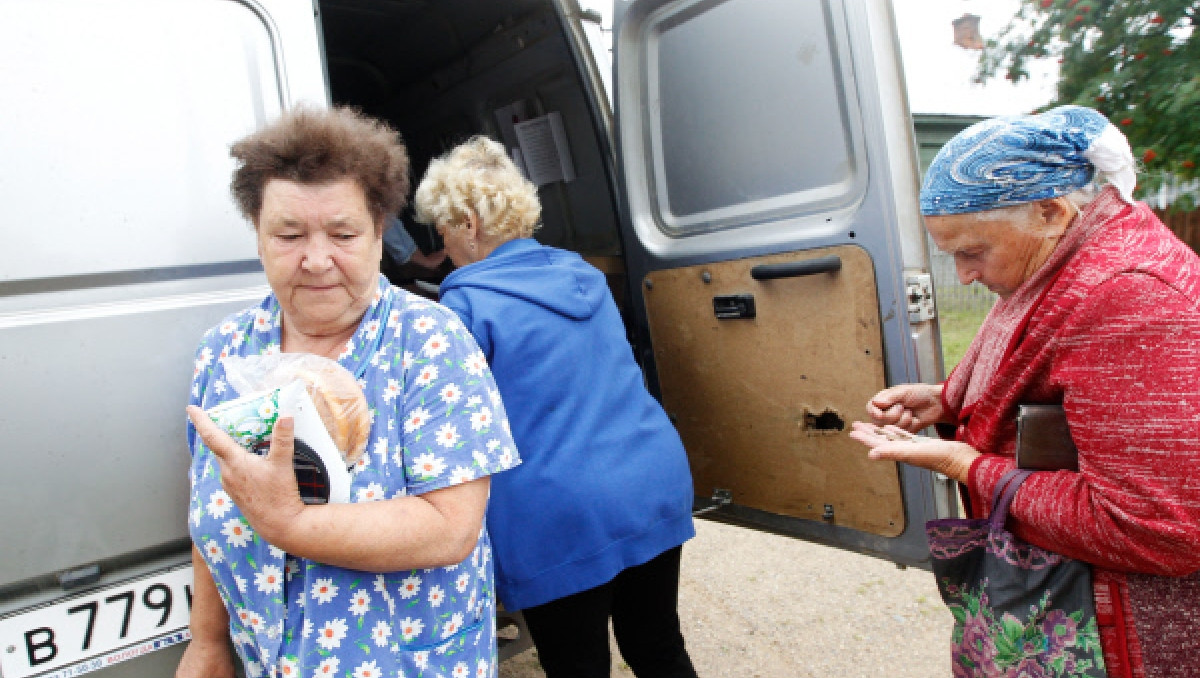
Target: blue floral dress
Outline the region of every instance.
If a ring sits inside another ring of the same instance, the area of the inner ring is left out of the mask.
[[[202,552],[230,616],[230,634],[249,676],[431,677],[480,678],[496,676],[494,593],[490,543],[485,530],[467,560],[447,567],[376,574],[330,566],[287,554],[260,539],[221,487],[217,462],[189,424],[189,444],[192,454],[189,526],[192,539]],[[382,277],[374,300],[338,361],[359,379],[372,410],[371,443],[352,471],[351,502],[366,502],[420,494],[472,480],[520,464],[500,398],[483,354],[454,314],[437,304],[393,287]],[[231,316],[204,336],[196,358],[190,402],[206,409],[238,396],[226,383],[220,358],[280,351],[280,306],[272,294],[259,305]]]

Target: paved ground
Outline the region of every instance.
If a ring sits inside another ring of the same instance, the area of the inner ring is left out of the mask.
[[[937,678],[949,676],[949,635],[952,619],[940,600],[931,574],[918,569],[900,570],[891,563],[820,546],[701,520],[697,522],[698,537],[684,547],[680,610],[690,654],[701,678]],[[501,665],[500,678],[545,678],[532,650]],[[613,677],[633,676],[614,651]]]

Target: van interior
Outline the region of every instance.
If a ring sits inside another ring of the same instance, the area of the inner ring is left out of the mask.
[[[575,176],[568,181],[548,181],[538,186],[544,221],[534,236],[544,244],[576,251],[607,274],[619,303],[625,299],[615,205],[609,173],[592,108],[559,15],[550,0],[495,0],[483,3],[470,0],[320,0],[319,6],[329,81],[334,104],[353,106],[368,114],[388,121],[404,138],[411,157],[415,187],[429,161],[477,133],[503,142],[510,150],[522,148],[513,125],[552,114],[560,120],[568,157],[559,156]],[[429,286],[415,285],[417,278],[434,283],[450,269],[447,262],[434,278],[415,265],[399,266],[385,258],[383,270],[394,283],[428,295]],[[433,227],[414,222],[410,210],[401,218],[420,248],[427,253],[442,246]]]

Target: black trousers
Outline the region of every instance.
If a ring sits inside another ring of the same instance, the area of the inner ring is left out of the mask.
[[[609,678],[611,669],[608,627],[611,616],[614,635],[621,655],[638,678],[697,678],[685,647],[677,610],[681,547],[674,547],[644,564],[625,569],[608,583],[522,611],[547,678]]]

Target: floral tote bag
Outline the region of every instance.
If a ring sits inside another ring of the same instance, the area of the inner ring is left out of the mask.
[[[952,669],[954,678],[999,677],[1028,678],[1105,678],[1106,674],[1097,625],[1090,566],[1020,540],[1004,528],[1010,506],[1017,489],[1032,472],[1028,470],[1013,470],[1004,476],[995,491],[990,519],[947,519],[930,521],[925,525],[940,594],[954,616]]]

